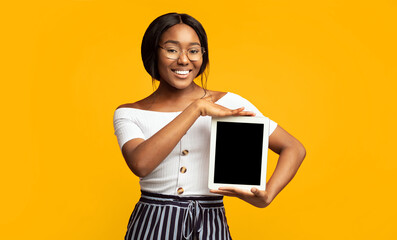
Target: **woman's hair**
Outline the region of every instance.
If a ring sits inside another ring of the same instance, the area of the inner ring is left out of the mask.
[[[142,41],[141,50],[141,54],[144,66],[147,72],[151,75],[152,79],[160,80],[160,75],[158,69],[158,57],[157,50],[159,46],[159,42],[162,34],[168,29],[174,25],[182,23],[187,25],[194,29],[200,41],[201,46],[204,47],[205,51],[203,55],[203,59],[201,67],[196,77],[203,73],[207,75],[204,71],[209,65],[207,36],[205,31],[200,22],[195,19],[189,15],[185,14],[171,13],[167,13],[157,18],[150,24],[145,33]],[[204,88],[203,80],[203,76],[201,76],[201,83]]]

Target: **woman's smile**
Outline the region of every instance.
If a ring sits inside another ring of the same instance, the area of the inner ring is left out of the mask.
[[[193,28],[185,24],[176,24],[164,32],[159,43],[160,46],[158,50],[158,66],[160,77],[160,85],[164,84],[181,90],[187,88],[193,83],[199,72],[202,64],[202,58],[197,58],[197,51],[201,49],[200,41],[197,34]],[[189,56],[195,60],[193,61],[189,60]]]
[[[175,73],[176,77],[185,79],[186,78],[187,78],[192,71],[191,69],[187,70],[183,70],[171,69],[171,71]]]

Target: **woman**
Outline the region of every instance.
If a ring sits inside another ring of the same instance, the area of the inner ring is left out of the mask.
[[[169,13],[159,17],[152,22],[146,31],[142,43],[142,57],[145,68],[152,78],[160,82],[157,90],[149,96],[137,102],[122,105],[117,108],[114,115],[114,126],[119,145],[125,160],[132,172],[139,177],[142,194],[131,215],[127,228],[126,239],[231,239],[223,205],[223,196],[237,197],[257,207],[266,207],[294,176],[305,156],[305,150],[301,143],[273,121],[270,125],[269,148],[280,155],[277,166],[264,191],[254,188],[249,191],[232,188],[208,189],[208,172],[210,125],[210,117],[229,116],[263,116],[250,102],[234,93],[207,90],[203,85],[203,75],[208,66],[208,47],[206,34],[202,26],[197,20],[186,14]],[[192,80],[201,75],[201,88]]]

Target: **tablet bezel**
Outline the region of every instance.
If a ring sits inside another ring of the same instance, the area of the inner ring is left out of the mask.
[[[220,187],[234,187],[242,189],[249,190],[253,187],[255,187],[261,190],[266,190],[267,159],[268,155],[269,133],[269,126],[270,122],[269,118],[265,117],[258,117],[236,116],[232,116],[228,117],[213,117],[211,121],[211,128],[210,147],[209,170],[209,174],[208,185],[209,189],[217,190]],[[263,141],[261,173],[260,185],[245,185],[239,184],[217,183],[214,182],[215,162],[215,153],[217,130],[217,121],[224,122],[247,123],[258,123],[264,125],[263,130]]]

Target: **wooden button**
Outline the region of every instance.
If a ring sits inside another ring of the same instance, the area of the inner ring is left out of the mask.
[[[185,190],[181,187],[180,186],[177,190],[178,195],[179,194],[182,194],[184,191]]]
[[[187,170],[187,168],[185,167],[181,167],[180,170],[181,173],[185,173]]]
[[[188,150],[183,150],[182,153],[182,155],[186,156],[189,152]]]

